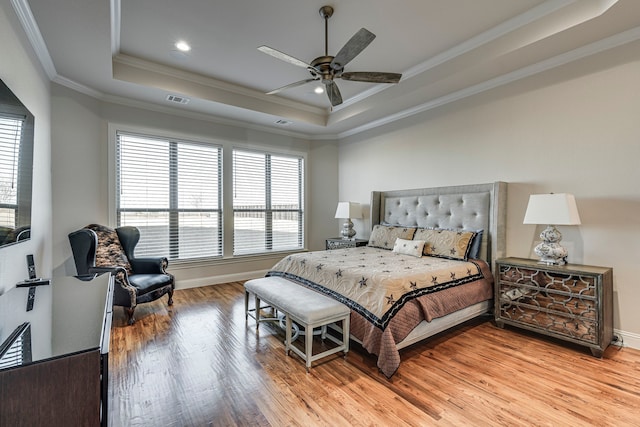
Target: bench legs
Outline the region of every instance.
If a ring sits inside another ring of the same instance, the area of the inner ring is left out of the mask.
[[[312,362],[332,354],[343,351],[345,359],[349,350],[349,331],[350,321],[348,313],[347,315],[325,321],[321,324],[306,324],[298,319],[294,319],[289,315],[286,316],[286,329],[285,352],[288,356],[291,350],[305,361],[307,372],[309,372],[311,367]],[[337,344],[338,346],[314,355],[312,350],[313,342],[313,330],[318,327],[322,328],[321,335]],[[291,331],[294,320],[305,328],[305,341],[304,352],[291,344]],[[342,332],[343,330],[342,341],[330,334],[326,334],[326,326],[342,320]]]
[[[256,333],[259,329],[260,321],[279,320],[278,316],[274,318],[262,317],[261,319],[260,313],[261,309],[270,307],[276,311],[281,311],[285,316],[285,354],[288,356],[292,350],[305,361],[307,372],[309,372],[312,362],[332,354],[343,351],[345,359],[349,350],[349,329],[350,323],[349,314],[344,314],[328,319],[316,324],[307,324],[276,307],[272,305],[269,301],[263,300],[266,306],[261,308],[261,299],[258,295],[254,294],[254,308],[250,310],[249,305],[250,292],[245,290],[245,321],[248,321],[249,316],[253,317],[256,322]],[[320,333],[322,340],[328,339],[334,342],[337,346],[313,356],[313,334],[314,328],[321,328]],[[342,322],[342,341],[332,335],[327,333],[327,325],[338,322]],[[296,340],[298,336],[298,324],[305,328],[305,342],[303,351],[292,345],[292,342]]]
[[[250,293],[245,290],[245,298],[244,302],[245,310],[245,321],[248,321],[248,317],[250,316],[254,318],[256,322],[256,330],[258,330],[260,319],[260,298],[256,295],[254,295],[254,309],[249,309],[249,303]]]
[[[289,355],[291,347],[292,347],[291,342],[292,344],[292,321],[290,316],[286,315],[285,316],[286,321],[285,319],[286,324],[285,329],[285,355]]]
[[[250,310],[249,306],[250,292],[245,290],[245,299],[244,303],[245,307],[245,321],[248,321],[248,318],[251,317],[255,319],[256,323],[256,330],[258,330],[260,322],[270,320],[279,320],[279,317],[269,318],[260,318],[260,310],[271,307],[276,311],[277,316],[277,310],[272,305],[261,306],[261,300],[258,295],[254,294],[254,308]]]
[[[259,332],[259,323],[266,321],[273,321],[279,324],[282,329],[284,329],[282,318],[286,316],[282,311],[283,315],[277,314],[280,310],[269,302],[267,301],[261,300],[259,296],[254,294],[254,309],[249,307],[250,293],[251,292],[245,291],[245,322],[247,322],[249,317],[252,317],[256,322],[256,332]],[[274,312],[274,317],[261,317],[260,310],[267,308],[271,308]],[[292,341],[295,341],[298,337],[299,333],[299,329],[297,325],[293,323],[292,327],[294,332],[293,331]],[[262,306],[263,301],[266,305]],[[260,307],[257,310],[255,307]]]

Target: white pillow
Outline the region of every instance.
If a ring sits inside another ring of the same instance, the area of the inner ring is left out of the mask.
[[[408,240],[397,238],[393,248],[393,252],[417,257],[422,257],[424,248],[425,242],[424,240]]]

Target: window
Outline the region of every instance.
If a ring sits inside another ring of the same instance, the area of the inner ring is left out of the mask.
[[[29,363],[32,361],[31,343],[31,330],[29,322],[26,322],[16,328],[12,333],[0,346],[0,369],[4,369]]]
[[[14,228],[16,225],[19,191],[20,147],[23,125],[25,118],[23,117],[8,115],[4,113],[0,115],[0,227]]]
[[[170,259],[189,259],[222,256],[222,206],[221,193],[222,149],[214,145],[117,132],[116,141],[117,226],[131,225],[140,228],[141,238],[136,248],[136,256],[166,256]]]
[[[303,248],[304,164],[302,157],[286,156],[235,149],[233,153],[233,200],[234,228],[233,251],[234,255],[298,249]]]

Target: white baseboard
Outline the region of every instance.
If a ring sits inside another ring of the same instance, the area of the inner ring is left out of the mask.
[[[618,341],[613,344],[615,345],[622,346],[640,350],[640,334],[637,334],[629,332],[614,329],[614,335],[619,337]]]
[[[243,281],[256,278],[264,277],[268,270],[261,270],[255,271],[206,277],[201,277],[196,279],[176,281],[176,289],[185,289],[205,286],[238,281]]]

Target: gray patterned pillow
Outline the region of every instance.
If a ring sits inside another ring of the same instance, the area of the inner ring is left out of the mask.
[[[467,260],[473,239],[477,233],[472,231],[441,229],[423,228],[425,229],[418,229],[415,233],[414,239],[423,240],[426,242],[424,246],[424,255],[457,260]]]
[[[388,226],[376,224],[373,229],[367,246],[391,250],[392,250],[397,238],[408,240],[412,239],[415,232],[415,228],[395,226]]]

